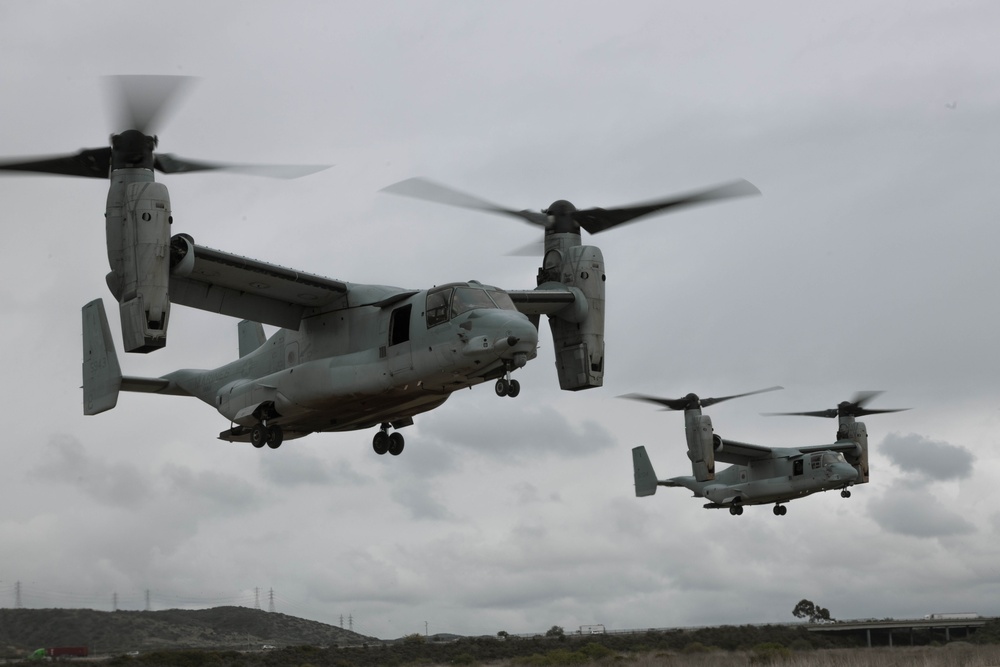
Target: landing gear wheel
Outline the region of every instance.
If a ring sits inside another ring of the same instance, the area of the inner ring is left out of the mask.
[[[262,423],[255,423],[251,430],[250,439],[252,445],[256,448],[262,448],[266,443],[268,438],[267,429]]]
[[[507,392],[507,396],[512,398],[518,396],[520,391],[520,383],[516,380],[511,380],[508,384]]]
[[[276,449],[281,446],[283,439],[283,431],[280,425],[271,425],[266,428],[267,436],[266,443],[269,448]]]
[[[740,505],[734,505],[730,507],[730,511],[731,515],[738,516],[743,514],[743,507]]]
[[[780,505],[776,504],[773,510],[774,515],[779,516],[784,516],[787,512],[787,507]]]
[[[495,385],[495,392],[497,396],[502,397],[507,396],[510,390],[510,388],[506,380],[501,378],[502,379],[498,379]]]
[[[381,430],[377,432],[373,438],[373,448],[376,454],[383,455],[389,450],[389,436],[385,431]]]
[[[388,436],[388,453],[395,457],[401,454],[404,448],[404,438],[399,432],[394,432]]]
[[[851,497],[851,493],[849,490],[845,489],[841,491],[841,496],[844,498],[849,498]]]

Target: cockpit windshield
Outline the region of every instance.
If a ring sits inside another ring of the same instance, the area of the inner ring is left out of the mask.
[[[453,285],[433,289],[428,292],[426,304],[426,316],[427,326],[431,327],[447,321],[452,318],[474,309],[493,309],[516,310],[515,305],[507,293],[495,288],[470,285]]]
[[[834,452],[828,451],[823,453],[823,465],[829,465],[839,463],[846,463],[846,460],[842,452]]]

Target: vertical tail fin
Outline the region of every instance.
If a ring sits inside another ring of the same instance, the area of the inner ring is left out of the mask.
[[[264,332],[262,324],[248,320],[243,320],[238,324],[239,354],[241,359],[256,350],[266,342],[266,338]]]
[[[653,467],[643,445],[632,449],[635,487],[635,493],[637,497],[649,496],[655,494],[657,486],[657,479]]]
[[[84,415],[94,415],[115,408],[122,382],[122,375],[102,299],[96,299],[82,308],[83,340],[83,362],[82,366],[84,411]]]

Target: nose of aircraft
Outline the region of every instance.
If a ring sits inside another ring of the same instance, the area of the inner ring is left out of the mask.
[[[834,466],[833,472],[836,479],[846,482],[853,482],[857,481],[859,474],[856,468],[846,463],[839,463]]]
[[[501,349],[505,346],[509,349],[501,354],[502,358],[507,358],[514,354],[521,353],[531,354],[536,351],[538,340],[538,331],[526,316],[520,313],[504,312],[502,318],[492,323],[494,329],[497,333],[496,344]]]

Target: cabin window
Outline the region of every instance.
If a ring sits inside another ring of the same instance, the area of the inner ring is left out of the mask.
[[[815,470],[821,468],[822,464],[822,454],[813,454],[810,459],[811,469]]]
[[[412,308],[412,304],[408,304],[394,310],[391,315],[390,321],[389,342],[390,346],[406,342],[410,340],[409,332],[410,326],[410,319]]]
[[[800,458],[793,461],[793,476],[802,475],[804,467],[804,460]]]

